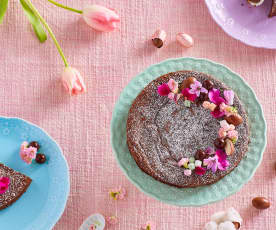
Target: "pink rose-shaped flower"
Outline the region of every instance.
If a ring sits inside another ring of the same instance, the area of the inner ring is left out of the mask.
[[[70,67],[66,67],[62,75],[62,82],[65,88],[70,95],[76,95],[81,94],[86,92],[86,87],[82,77],[78,70],[74,68]]]
[[[83,13],[83,17],[86,23],[94,29],[100,31],[108,32],[112,31],[117,28],[117,25],[119,21],[120,23],[120,19],[118,15],[115,11],[99,5],[91,5],[84,8]]]
[[[28,147],[28,142],[23,142],[21,145],[19,154],[21,158],[25,163],[30,164],[32,163],[32,160],[36,158],[37,150],[37,148],[33,147],[32,146]]]

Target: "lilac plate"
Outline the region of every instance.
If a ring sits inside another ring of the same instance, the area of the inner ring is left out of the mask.
[[[219,26],[228,34],[234,38],[239,40],[248,45],[263,48],[276,49],[276,17],[272,18],[267,18],[271,8],[272,0],[266,0],[261,6],[257,7],[250,6],[247,2],[247,0],[204,0],[212,16]]]

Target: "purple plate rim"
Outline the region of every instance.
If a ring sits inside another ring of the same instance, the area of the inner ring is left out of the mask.
[[[274,46],[272,45],[268,45],[264,46],[254,42],[251,42],[247,40],[240,37],[239,34],[232,33],[231,30],[228,30],[227,27],[223,26],[212,10],[213,8],[210,3],[210,0],[205,0],[205,3],[209,12],[213,19],[222,30],[231,37],[251,47],[261,48],[268,49],[276,49],[276,42]]]

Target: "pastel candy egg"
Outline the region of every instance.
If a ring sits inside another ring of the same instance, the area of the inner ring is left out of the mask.
[[[226,211],[226,218],[224,218],[228,221],[234,222],[238,222],[238,223],[242,224],[242,218],[238,212],[232,207],[230,208]]]
[[[218,230],[236,230],[235,226],[232,222],[228,221],[224,222],[220,224],[219,223]]]
[[[189,176],[191,176],[192,172],[190,169],[185,169],[184,171],[184,175]]]
[[[217,230],[218,225],[217,224],[216,222],[212,221],[209,222],[205,225],[204,230]]]
[[[184,33],[178,33],[176,37],[176,40],[183,46],[188,48],[193,46],[194,44],[193,38],[189,35]]]
[[[195,164],[194,163],[190,163],[189,162],[188,167],[190,170],[194,170],[195,168]]]
[[[211,217],[211,221],[213,221],[219,224],[220,223],[226,220],[226,212],[222,211],[214,213]]]
[[[202,165],[202,161],[198,160],[196,160],[195,163],[195,167],[201,167]]]

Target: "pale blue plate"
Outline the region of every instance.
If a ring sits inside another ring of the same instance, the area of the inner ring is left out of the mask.
[[[21,198],[11,206],[1,211],[0,212],[0,230],[51,230],[61,216],[65,207],[69,193],[69,173],[67,163],[58,144],[44,131],[40,128],[30,123],[18,118],[6,118],[0,117],[0,161],[15,170],[25,174],[33,180],[29,188]],[[42,147],[38,152],[43,152],[47,157],[47,163],[40,165],[34,162],[30,165],[25,164],[19,157],[19,151],[21,143],[24,141],[38,141]]]
[[[242,186],[251,179],[262,160],[263,153],[266,145],[266,124],[261,106],[258,101],[253,91],[247,83],[239,76],[223,65],[215,63],[205,59],[185,58],[170,59],[155,65],[151,66],[133,79],[126,87],[121,94],[119,99],[116,104],[113,112],[111,126],[111,140],[113,151],[121,168],[130,181],[137,186],[140,190],[156,199],[170,204],[182,206],[199,206],[219,201],[240,190]],[[249,150],[246,156],[235,170],[213,185],[187,189],[188,188],[180,189],[158,182],[148,175],[141,171],[130,154],[126,142],[126,123],[129,109],[133,101],[145,86],[153,80],[162,75],[181,70],[193,70],[209,74],[224,82],[234,90],[241,100],[248,114],[251,130]]]

